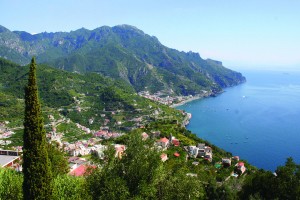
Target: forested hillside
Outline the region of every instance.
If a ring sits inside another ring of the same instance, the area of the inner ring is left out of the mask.
[[[33,35],[23,31],[16,31],[12,32],[1,26],[0,33],[0,57],[6,58],[20,64],[28,64],[32,56],[36,56],[38,62],[50,64],[51,66],[68,71],[81,73],[94,72],[119,80],[123,80],[132,86],[137,92],[147,90],[152,92],[165,91],[174,95],[193,95],[201,93],[202,90],[208,90],[218,93],[222,88],[235,85],[244,82],[245,80],[241,73],[235,72],[222,66],[221,62],[209,59],[203,60],[198,53],[188,52],[188,53],[169,48],[161,44],[156,37],[147,35],[142,31],[132,26],[126,25],[111,27],[104,26],[93,30],[88,30],[83,28],[75,31],[68,32],[46,33],[46,32]]]
[[[96,131],[102,126],[108,126],[112,130],[122,132],[126,132],[137,127],[145,125],[155,119],[172,117],[174,120],[182,121],[184,117],[181,112],[169,107],[138,96],[129,84],[121,80],[117,81],[92,72],[84,75],[69,72],[53,68],[46,65],[38,65],[37,73],[37,77],[44,116],[46,124],[50,123],[49,115],[53,116],[55,120],[69,119],[74,123],[68,124],[61,123],[59,131],[63,132],[73,130],[76,122],[80,124]],[[27,78],[29,69],[28,66],[21,66],[7,60],[0,58],[0,122],[9,121],[9,126],[13,128],[16,127],[22,127],[24,111],[24,87],[27,82]],[[21,138],[22,130],[15,135],[16,138],[12,138],[14,144],[22,144]],[[74,138],[70,140],[76,140],[76,136],[68,134]],[[135,119],[139,119],[138,123]]]

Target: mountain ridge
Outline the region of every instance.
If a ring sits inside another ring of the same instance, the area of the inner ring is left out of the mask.
[[[175,49],[169,48],[160,43],[158,39],[145,33],[141,30],[131,25],[119,25],[114,27],[104,26],[91,30],[83,28],[69,32],[61,32],[49,33],[45,32],[33,35],[24,31],[9,31],[0,32],[0,56],[13,61],[19,64],[27,64],[30,60],[32,56],[36,57],[38,62],[48,64],[57,68],[73,72],[85,73],[90,72],[94,72],[117,79],[122,79],[129,83],[137,91],[148,90],[152,92],[173,90],[174,95],[193,95],[201,93],[202,90],[209,90],[216,93],[220,92],[222,88],[239,84],[247,80],[240,74],[224,67],[221,62],[209,59],[205,60],[200,57],[199,53],[179,51]]]

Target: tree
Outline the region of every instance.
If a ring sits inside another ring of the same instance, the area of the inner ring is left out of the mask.
[[[32,200],[39,199],[51,199],[52,189],[52,177],[49,158],[48,157],[46,137],[46,133],[44,127],[42,114],[41,110],[41,106],[39,101],[36,74],[36,67],[35,58],[32,58],[30,66],[29,76],[28,80],[28,84],[25,88],[25,108],[24,129],[24,133],[23,138],[24,142],[23,151],[23,171],[24,175],[23,190],[24,199]]]
[[[292,158],[288,158],[284,166],[277,167],[276,172],[276,176],[269,171],[260,170],[254,174],[247,176],[245,183],[240,194],[240,199],[250,199],[250,197],[260,197],[264,199],[299,199],[300,193],[300,166],[295,163]]]
[[[5,168],[0,168],[0,199],[11,200],[19,200],[23,199],[22,188],[23,177],[21,173],[14,171],[16,170]]]
[[[65,174],[63,175],[59,175],[54,178],[53,182],[53,186],[54,188],[52,196],[52,200],[62,200],[60,199],[67,200],[82,200],[82,199],[86,200],[90,200],[92,198],[91,197],[86,188],[86,183],[84,178],[82,177],[76,177]]]
[[[276,172],[277,175],[276,180],[277,187],[276,190],[277,195],[279,199],[299,199],[296,197],[299,197],[300,193],[300,165],[298,165],[294,162],[292,158],[288,158],[284,166],[281,166],[277,167]]]
[[[59,144],[57,142],[53,142],[48,144],[48,155],[51,165],[51,169],[53,177],[54,178],[59,175],[63,175],[68,173],[69,172],[69,168],[67,159],[66,159],[63,151],[59,148]]]
[[[153,146],[153,141],[149,140],[143,141],[140,134],[135,132],[130,134],[125,152],[121,159],[115,157],[115,153],[114,149],[108,148],[106,155],[106,163],[100,168],[94,171],[87,179],[88,186],[93,199],[156,199],[158,184],[161,183],[164,176],[162,163],[160,159],[160,153],[155,150]]]
[[[185,172],[181,170],[180,170],[176,173],[172,174],[167,171],[164,173],[168,173],[164,179],[160,183],[157,198],[160,199],[166,200],[179,199],[205,199],[205,193],[203,185],[201,181],[198,177],[195,177],[187,176]]]

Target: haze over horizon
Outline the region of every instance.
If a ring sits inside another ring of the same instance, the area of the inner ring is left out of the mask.
[[[55,0],[50,3],[40,1],[36,2],[24,2],[20,0],[2,0],[0,5],[3,9],[0,15],[0,25],[12,30],[26,31],[30,33],[70,31],[84,27],[91,30],[104,25],[113,26],[123,24],[127,24],[137,27],[146,33],[157,37],[162,44],[180,51],[189,51],[198,52],[202,58],[209,58],[222,61],[225,66],[236,70],[250,68],[270,68],[279,70],[290,69],[300,69],[300,37],[300,28],[298,24],[300,17],[299,9],[300,1],[292,0],[287,2],[279,1],[259,1],[243,2],[231,0],[224,2],[193,0],[185,2],[167,0],[162,2],[130,0],[125,2],[120,0],[116,0],[108,2],[92,0],[88,1],[72,0],[61,1]]]

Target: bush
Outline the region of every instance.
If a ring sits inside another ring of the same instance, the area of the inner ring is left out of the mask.
[[[7,200],[19,200],[23,199],[23,195],[22,188],[23,178],[22,174],[11,169],[5,168],[0,168],[0,199]]]

